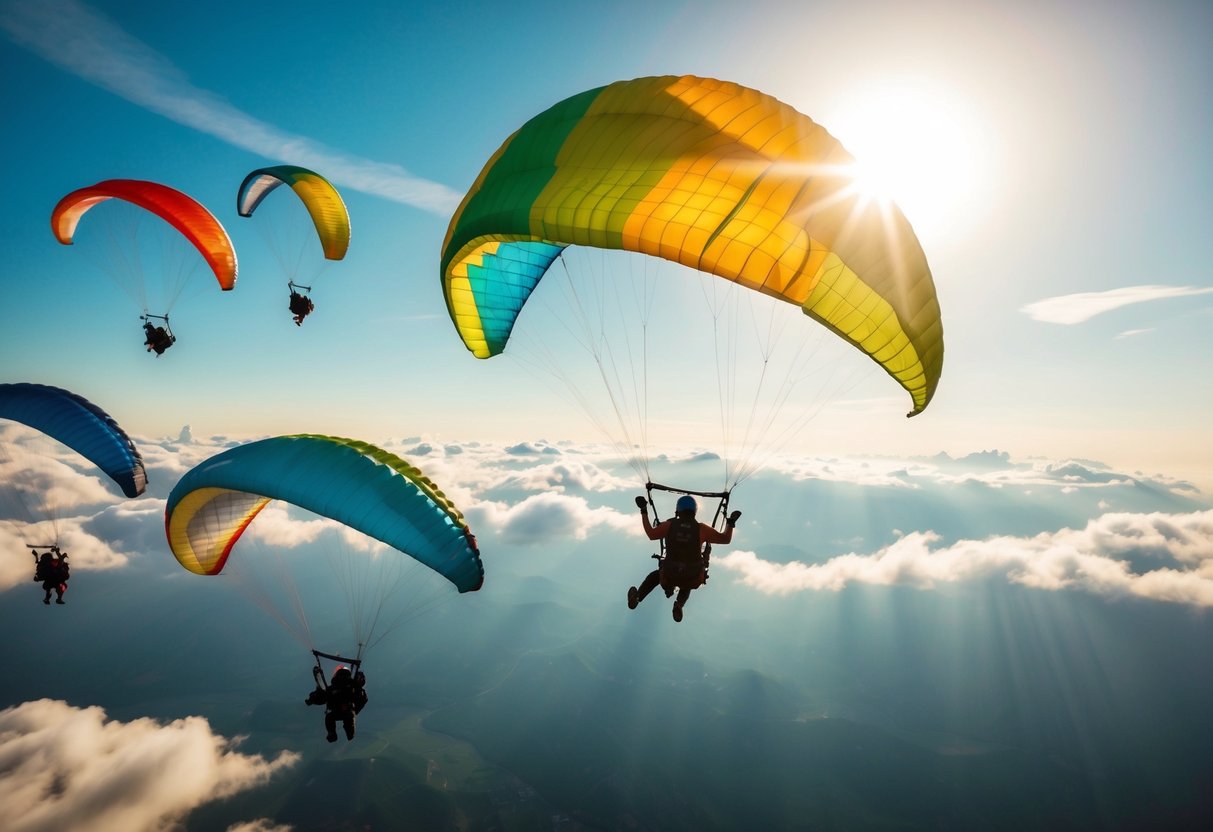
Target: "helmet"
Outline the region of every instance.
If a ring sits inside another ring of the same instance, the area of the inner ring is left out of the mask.
[[[697,512],[697,502],[691,495],[682,495],[677,501],[675,511],[677,515],[685,512],[689,512],[693,514]]]

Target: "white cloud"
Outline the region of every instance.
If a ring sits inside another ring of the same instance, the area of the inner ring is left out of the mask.
[[[505,446],[480,443],[458,443],[453,454],[448,445],[441,456],[435,454],[415,460],[422,469],[466,515],[496,489],[524,491],[606,492],[641,488],[635,479],[617,477],[608,470],[613,457],[605,449],[595,446],[584,446],[581,452],[550,455],[543,449],[553,447],[542,443],[521,443]]]
[[[339,185],[413,206],[447,217],[458,204],[461,195],[444,185],[416,177],[398,165],[367,160],[337,151],[305,137],[285,132],[234,107],[218,95],[196,87],[169,60],[113,23],[100,12],[74,0],[41,0],[35,3],[7,2],[0,12],[0,26],[14,42],[65,70],[149,110],[247,151],[319,170]]]
[[[31,428],[15,422],[0,422],[0,481],[8,485],[0,510],[7,519],[23,514],[43,516],[66,513],[84,507],[112,502],[121,496],[117,486],[104,484],[94,466],[70,448]]]
[[[1170,491],[1191,491],[1192,487],[1189,483],[1161,476],[1131,475],[1115,471],[1102,463],[1073,459],[1012,462],[1007,454],[993,451],[974,454],[955,460],[945,456],[924,459],[872,458],[807,458],[787,457],[772,461],[767,470],[783,473],[795,480],[816,480],[871,487],[889,487],[919,489],[932,485],[978,484],[994,488],[1017,487],[1056,487],[1070,493],[1079,488],[1107,488],[1129,485],[1136,480]]]
[[[175,440],[144,438],[135,438],[136,443],[143,458],[148,477],[148,488],[166,494],[171,489],[171,485],[183,474],[202,461],[223,449],[212,440],[193,440],[189,443],[179,443]]]
[[[116,549],[108,542],[84,530],[83,526],[90,518],[62,518],[57,523],[57,534],[46,534],[46,540],[30,535],[24,527],[13,527],[9,524],[0,525],[0,550],[7,555],[0,559],[0,591],[28,585],[32,592],[42,592],[33,582],[34,558],[18,554],[28,551],[25,544],[55,543],[56,538],[62,550],[69,554],[69,563],[74,573],[84,570],[102,570],[124,567],[129,561],[128,555]]]
[[[71,829],[122,832],[165,829],[200,805],[264,784],[277,772],[298,762],[299,754],[284,751],[272,760],[238,752],[239,740],[216,735],[203,717],[189,717],[166,723],[144,718],[125,723],[108,719],[100,707],[76,708],[63,701],[37,700],[0,711],[0,805],[4,806],[4,827],[11,832],[48,832]]]
[[[244,544],[251,544],[270,549],[295,548],[313,543],[326,533],[339,538],[341,546],[350,550],[372,553],[382,553],[390,548],[377,540],[328,518],[310,515],[305,520],[293,515],[288,505],[279,501],[272,501],[258,514],[255,522],[251,523],[241,539]]]
[[[138,499],[122,501],[105,508],[93,516],[83,519],[82,526],[85,531],[117,550],[133,554],[162,551],[165,539],[163,525],[165,500],[144,497]]]
[[[536,455],[542,452],[541,447],[528,442],[522,442],[504,449],[504,452],[511,455],[522,456]]]
[[[766,469],[787,474],[794,480],[816,480],[874,487],[894,487],[915,488],[914,478],[939,476],[937,467],[924,461],[909,462],[903,459],[875,458],[806,458],[787,456],[772,460]]]
[[[640,489],[633,479],[614,474],[623,465],[608,446],[583,446],[555,457],[539,453],[516,454],[520,444],[456,443],[457,454],[435,437],[411,437],[395,444],[411,446],[425,442],[432,452],[416,462],[465,515],[483,544],[491,544],[494,533],[505,543],[538,544],[563,540],[583,540],[598,534],[641,535],[629,498],[623,513],[593,498],[601,493],[607,503]],[[1104,512],[1112,499],[1118,509],[1156,510],[1158,503],[1136,503],[1164,491],[1189,501],[1196,499],[1193,486],[1179,481],[1123,473],[1097,462],[1081,459],[1016,461],[1003,452],[987,451],[956,459],[943,455],[927,458],[782,458],[764,473],[763,478],[834,482],[873,488],[913,489],[924,506],[944,509],[960,487],[970,487],[965,498],[983,500],[982,489],[1020,489],[1025,497],[1042,506],[1060,494],[1098,490]],[[113,568],[127,564],[135,555],[167,556],[162,520],[164,500],[146,496],[130,501],[106,494],[107,502],[59,523],[61,537],[78,567]],[[317,518],[274,500],[249,528],[241,543],[280,551],[339,537],[347,549],[377,553],[385,547],[328,519]],[[910,534],[875,563],[876,555],[852,555],[860,561],[837,560],[832,566],[770,565],[738,555],[730,561],[762,586],[793,585],[798,574],[810,586],[822,588],[852,579],[879,582],[911,545],[923,537]],[[157,492],[167,493],[179,476],[195,464],[243,440],[211,436],[180,445],[175,438],[139,440]],[[0,590],[29,585],[33,563],[11,558],[0,562]],[[21,552],[33,530],[10,522],[0,538],[0,546]],[[89,479],[79,472],[61,465],[55,475],[67,479]],[[899,575],[919,581],[925,575],[920,564]],[[538,442],[521,444],[533,452],[552,445]],[[947,552],[931,551],[936,562],[946,560]],[[848,577],[848,563],[858,577]],[[756,511],[750,519],[763,523]]]
[[[569,457],[548,455],[549,443],[522,443],[529,452],[519,457],[519,447],[462,442],[454,455],[432,440],[409,436],[405,444],[424,443],[431,452],[419,461],[425,473],[455,502],[478,533],[495,530],[508,542],[531,544],[564,539],[584,540],[594,532],[611,529],[637,535],[640,525],[630,511],[626,516],[608,507],[592,507],[584,498],[561,493],[565,491],[602,492],[635,489],[635,482],[618,478],[588,456]],[[146,496],[126,501],[103,489],[98,481],[64,464],[64,460],[87,466],[64,448],[61,459],[39,460],[45,446],[34,453],[23,453],[21,462],[40,471],[40,488],[60,491],[70,486],[88,491],[69,501],[97,505],[93,513],[57,520],[55,529],[47,528],[48,540],[55,538],[71,553],[73,567],[93,569],[123,567],[135,555],[168,556],[163,527],[164,498]],[[279,501],[272,501],[249,527],[239,544],[273,550],[292,549],[317,542],[326,534],[339,537],[344,548],[376,554],[385,550],[384,545],[331,520],[303,513]],[[240,441],[214,436],[193,438],[187,445],[177,437],[137,440],[149,471],[150,491],[165,495],[186,470]],[[32,559],[11,558],[0,560],[0,590],[32,584]],[[0,546],[20,552],[41,528],[13,521],[0,528]],[[486,492],[496,489],[543,492],[517,503],[486,499]]]
[[[503,542],[523,544],[538,544],[564,539],[585,540],[591,531],[603,528],[639,535],[641,528],[639,518],[631,514],[625,515],[607,507],[591,508],[584,498],[548,492],[530,496],[513,506],[502,503],[484,502],[464,511],[474,529],[485,527],[495,528]]]
[[[257,820],[236,824],[228,827],[227,832],[290,832],[294,828],[289,825],[281,825],[267,819],[257,819]]]
[[[785,594],[807,590],[840,590],[852,583],[913,586],[926,589],[938,584],[1001,576],[1010,582],[1047,590],[1078,589],[1110,597],[1132,596],[1204,607],[1213,606],[1213,510],[1186,514],[1106,514],[1089,522],[1083,530],[1064,529],[1027,538],[995,537],[984,540],[963,540],[949,546],[932,548],[939,538],[931,532],[910,534],[874,554],[846,554],[819,564],[769,562],[748,551],[734,551],[715,560],[716,564],[739,575],[741,583],[768,594]],[[1152,568],[1137,571],[1130,559],[1147,561]]]
[[[293,548],[315,542],[326,531],[337,531],[341,525],[325,518],[313,517],[306,519],[292,518],[285,504],[275,501],[268,504],[257,516],[256,520],[250,524],[244,535],[245,542],[255,542],[271,548]]]
[[[558,462],[545,462],[522,471],[512,473],[500,485],[506,488],[517,488],[530,491],[541,491],[550,490],[561,492],[572,490],[595,492],[634,490],[638,488],[635,480],[616,477],[593,463],[582,461],[562,461]]]
[[[0,423],[0,547],[7,552],[26,552],[26,545],[57,544],[70,555],[72,569],[101,570],[126,566],[130,553],[141,550],[136,540],[148,541],[146,531],[160,526],[164,503],[146,498],[124,499],[116,486],[81,455],[43,434],[16,423]],[[32,558],[12,557],[0,559],[0,591],[32,582]],[[150,526],[147,521],[149,514],[156,518]]]
[[[48,456],[39,458],[32,456],[16,462],[0,461],[0,480],[10,485],[15,496],[19,491],[24,510],[35,515],[48,515],[77,509],[86,506],[102,504],[115,500],[115,494],[107,489],[98,477],[82,474],[60,460]]]
[[[1097,315],[1125,306],[1154,300],[1201,295],[1213,293],[1213,287],[1203,287],[1152,285],[1142,285],[1097,292],[1073,294],[1044,299],[1022,306],[1020,310],[1035,320],[1060,324],[1075,324],[1083,322]]]

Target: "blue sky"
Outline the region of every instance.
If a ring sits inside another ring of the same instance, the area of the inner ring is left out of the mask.
[[[515,354],[477,362],[457,338],[443,303],[437,264],[444,232],[458,200],[502,141],[527,119],[564,97],[620,79],[675,72],[713,76],[767,91],[818,121],[879,173],[917,231],[937,284],[947,344],[942,380],[930,408],[909,421],[904,393],[856,355],[821,350],[847,368],[844,389],[820,401],[806,384],[781,409],[793,421],[812,414],[735,496],[744,513],[737,546],[716,553],[711,591],[693,596],[704,630],[671,634],[668,611],[652,601],[637,613],[663,650],[701,658],[728,643],[728,666],[769,674],[805,643],[774,640],[749,657],[730,630],[787,632],[813,621],[805,642],[845,630],[856,605],[903,632],[939,636],[916,605],[938,604],[940,619],[977,607],[985,624],[1050,610],[1057,628],[1085,615],[1126,625],[1174,613],[1201,636],[1174,646],[1204,660],[1213,555],[1213,383],[1213,278],[1206,239],[1213,224],[1213,9],[1206,3],[560,3],[361,3],[349,14],[325,4],[0,2],[0,88],[6,180],[0,222],[9,259],[0,282],[0,382],[32,381],[69,388],[100,404],[133,434],[149,464],[148,495],[121,503],[84,461],[0,424],[0,469],[59,496],[59,529],[82,575],[120,576],[144,569],[166,600],[192,610],[200,603],[163,547],[162,502],[178,476],[216,451],[252,437],[307,431],[375,441],[417,463],[464,509],[485,553],[487,600],[459,598],[491,632],[497,608],[557,600],[573,634],[621,627],[622,591],[650,565],[632,504],[639,478],[588,415],[610,413],[592,364],[569,363],[572,382],[552,387],[527,363],[528,350],[568,338],[555,321],[562,296],[534,300]],[[179,343],[159,360],[142,350],[138,306],[102,272],[104,238],[83,221],[74,247],[59,246],[48,227],[55,201],[75,188],[124,176],[165,182],[199,199],[226,225],[241,261],[238,288],[223,295],[200,267],[171,311]],[[78,686],[34,691],[0,722],[31,737],[65,723],[90,733],[110,707],[132,749],[170,735],[183,756],[200,747],[215,755],[208,780],[192,791],[147,772],[144,823],[185,815],[218,791],[254,789],[324,748],[245,754],[208,709],[204,678],[197,699],[152,702]],[[235,190],[248,171],[273,163],[303,164],[329,176],[345,196],[354,232],[349,255],[316,278],[316,312],[299,328],[290,321],[284,280],[259,221],[235,215]],[[663,317],[654,367],[669,383],[654,400],[647,444],[651,474],[713,486],[719,479],[718,400],[711,386],[717,377],[701,310],[692,321]],[[314,553],[334,532],[276,508],[256,523],[263,544]],[[0,567],[4,608],[31,594],[24,555]],[[880,723],[891,712],[833,691],[828,707]],[[89,612],[114,614],[139,597],[115,583]],[[1059,686],[1078,692],[1087,658],[1052,668]],[[2,547],[18,549],[30,530],[4,515]],[[693,276],[673,274],[662,290],[699,297]],[[1147,666],[1149,644],[1122,645],[1127,666]],[[569,406],[572,387],[595,397],[587,407]]]
[[[4,62],[6,109],[16,126],[4,138],[11,169],[3,220],[11,239],[4,352],[21,359],[6,375],[123,392],[136,430],[167,435],[189,422],[205,431],[264,433],[302,426],[370,435],[445,431],[456,437],[491,430],[499,440],[535,422],[533,379],[507,360],[480,364],[465,355],[446,320],[436,277],[437,249],[454,203],[501,140],[530,116],[566,95],[613,80],[661,72],[691,72],[736,80],[772,93],[822,122],[861,158],[866,148],[884,170],[899,161],[901,205],[918,229],[939,289],[947,336],[945,376],[929,414],[905,424],[891,417],[903,405],[877,377],[861,391],[874,402],[861,434],[825,416],[808,450],[963,453],[996,447],[1022,454],[1077,455],[1208,482],[1213,465],[1203,431],[1213,395],[1200,374],[1210,351],[1211,282],[1201,243],[1209,218],[1209,58],[1200,47],[1210,14],[1201,4],[1171,4],[1148,13],[1133,4],[1018,9],[930,4],[909,14],[895,5],[863,4],[864,11],[773,5],[740,13],[732,4],[588,7],[539,4],[529,13],[450,5],[407,12],[387,4],[333,19],[322,4],[299,4],[291,14],[236,5],[219,11],[53,4],[6,4]],[[85,252],[60,248],[46,232],[46,217],[60,195],[103,178],[128,176],[170,182],[207,204],[229,228],[241,261],[241,285],[229,298],[202,291],[174,310],[181,343],[164,361],[145,361],[128,304]],[[229,207],[242,174],[266,163],[303,160],[333,177],[347,198],[355,231],[350,256],[326,274],[318,314],[299,332],[281,312],[283,291],[263,237]],[[21,333],[33,314],[75,334],[31,352]],[[588,439],[580,413],[547,411],[543,433]],[[512,396],[514,405],[487,426],[473,415],[478,403]],[[291,27],[323,27],[323,38],[265,35]],[[1103,292],[1132,301],[1114,309]],[[1089,311],[1058,313],[1063,302]],[[569,37],[587,26],[593,38]]]

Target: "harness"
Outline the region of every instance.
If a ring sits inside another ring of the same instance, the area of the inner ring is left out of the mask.
[[[157,354],[160,354],[174,344],[176,339],[171,329],[168,315],[154,315],[146,312],[139,318],[143,321],[147,335],[147,344],[157,350]],[[156,327],[151,323],[152,319],[163,321],[163,327]],[[161,336],[157,329],[163,329],[163,336]]]
[[[60,550],[57,544],[43,545],[34,545],[26,544],[27,549],[31,550],[35,565],[35,581],[57,581],[65,583],[69,576],[68,555]],[[38,549],[46,549],[53,558],[52,562],[47,564],[50,570],[49,574],[44,574],[43,566]]]
[[[676,515],[668,520],[669,530],[664,538],[666,558],[672,562],[692,564],[699,564],[702,560],[702,551],[700,540],[699,522],[693,518]]]
[[[331,691],[330,685],[321,665],[321,659],[328,659],[335,662],[348,664],[351,668],[351,674],[356,677],[361,673],[360,669],[361,663],[360,655],[362,646],[359,644],[359,658],[344,657],[337,654],[331,654],[312,649],[312,653],[316,660],[316,664],[313,668],[313,675],[318,687],[322,689],[327,693]]]
[[[288,281],[288,287],[291,293],[289,308],[292,314],[299,315],[307,315],[312,311],[313,307],[308,294],[312,287],[300,284],[296,284],[292,281]]]
[[[696,586],[707,581],[711,547],[711,543],[705,543],[700,551],[698,535],[698,521],[687,520],[676,516],[670,519],[671,528],[666,537],[661,539],[659,552],[652,555],[658,562],[664,573],[666,562],[693,566],[702,564],[702,579]],[[645,485],[648,504],[652,513],[654,526],[661,522],[653,496],[654,491],[716,499],[718,503],[710,525],[719,531],[727,516],[730,491],[716,492],[697,491],[672,487],[648,481]]]

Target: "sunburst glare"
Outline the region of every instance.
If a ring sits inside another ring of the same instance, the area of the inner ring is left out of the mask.
[[[919,234],[932,235],[973,219],[973,204],[989,186],[989,143],[982,139],[978,123],[962,101],[928,80],[902,79],[858,90],[838,100],[837,110],[822,114],[823,122],[857,160],[853,172],[856,188],[874,200],[896,203]]]

